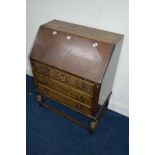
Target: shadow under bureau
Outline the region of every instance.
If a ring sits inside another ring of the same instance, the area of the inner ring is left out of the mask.
[[[72,122],[81,126],[87,129],[92,133],[95,129],[98,123],[102,116],[108,108],[109,99],[112,93],[112,88],[118,61],[121,48],[123,40],[123,35],[87,27],[78,25],[56,20],[47,23],[40,26],[31,51],[30,58],[36,91],[37,93],[37,100],[39,105],[52,111],[64,117]],[[45,103],[46,98],[52,99],[76,112],[80,113],[86,117],[90,118],[89,124],[87,125],[82,124],[77,120],[54,108],[50,106]]]

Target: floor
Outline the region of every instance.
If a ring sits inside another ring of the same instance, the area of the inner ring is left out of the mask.
[[[27,121],[26,119],[27,125],[27,155],[129,155],[129,118],[119,114],[110,110],[107,111],[97,128],[97,129],[93,135],[90,135],[87,130],[83,129],[76,125],[61,117],[50,112],[43,108],[39,107],[35,99],[35,94],[33,80],[31,76],[26,75],[26,86],[27,114]],[[76,113],[76,114],[64,107],[53,101],[49,100],[46,102],[79,120],[84,123],[87,123],[87,118],[84,117]]]

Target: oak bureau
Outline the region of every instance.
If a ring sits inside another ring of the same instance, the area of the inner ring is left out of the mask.
[[[112,93],[113,83],[123,40],[123,35],[79,25],[65,22],[63,21],[54,20],[40,26],[31,51],[30,58],[31,65],[33,74],[34,82],[37,94],[37,100],[39,105],[52,111],[64,117],[74,123],[88,129],[92,133],[95,129],[98,123],[102,116],[108,108],[109,99]],[[90,119],[89,124],[85,125],[81,123],[73,118],[45,103],[46,98],[52,99],[76,112],[80,113]]]

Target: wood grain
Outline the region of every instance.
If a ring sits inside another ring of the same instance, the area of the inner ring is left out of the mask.
[[[54,66],[59,69],[66,71],[84,78],[97,83],[101,83],[101,81],[106,70],[108,63],[113,51],[114,46],[116,45],[112,44],[89,39],[79,37],[79,36],[69,34],[61,31],[57,32],[57,35],[53,35],[54,30],[42,27],[41,27],[38,32],[37,37],[34,43],[30,57],[31,58],[40,61],[49,65],[50,66]],[[67,36],[71,36],[71,40],[67,40]],[[94,47],[94,44],[98,45]]]
[[[41,92],[40,93],[44,94],[44,96],[47,96],[52,99],[59,102],[64,105],[79,112],[83,113],[87,115],[90,115],[91,113],[91,109],[90,107],[83,104],[67,96],[66,96],[63,94],[44,85],[39,83],[38,86],[37,90]]]
[[[63,94],[72,98],[87,105],[91,105],[92,103],[92,96],[89,95],[85,93],[79,91],[73,88],[63,84],[64,83],[61,83],[55,80],[50,79],[45,76],[40,74],[38,77],[38,82],[39,82],[57,91],[62,93]]]

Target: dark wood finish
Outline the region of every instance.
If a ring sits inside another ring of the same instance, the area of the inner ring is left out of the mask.
[[[87,125],[85,125],[81,123],[73,118],[58,110],[50,106],[44,102],[43,101],[39,101],[38,104],[42,107],[48,109],[50,111],[55,113],[56,114],[61,116],[75,124],[79,125],[79,126],[89,130],[90,134],[93,134],[101,118],[101,116],[103,116],[107,110],[110,96],[111,96],[111,93],[110,93],[107,98],[103,105],[101,107],[97,115],[94,117],[88,115],[88,116],[90,119],[89,124]]]
[[[42,95],[43,93],[43,96],[46,96],[53,99],[54,100],[55,100],[70,108],[75,110],[81,113],[84,113],[86,115],[91,115],[91,111],[90,106],[84,104],[76,100],[74,100],[74,99],[59,92],[44,85],[39,83],[38,86],[38,93],[39,91]]]
[[[47,108],[51,110],[48,106],[43,104],[42,102],[45,98],[49,98],[54,100],[65,106],[90,118],[89,126],[80,125],[78,122],[62,113],[57,111],[58,110],[53,110],[54,112],[79,125],[88,129],[93,132],[102,116],[105,112],[107,108],[112,89],[114,78],[115,73],[122,44],[123,35],[78,25],[55,20],[40,26],[40,27],[33,45],[30,57],[35,86],[37,93],[37,100],[39,103],[39,105]],[[100,109],[99,103],[104,105]]]
[[[89,126],[84,125],[80,123],[80,122],[69,116],[60,111],[59,111],[56,109],[44,103],[40,102],[39,104],[40,106],[45,108],[52,112],[56,113],[56,114],[61,116],[65,118],[66,119],[67,119],[72,122],[80,126],[89,130],[91,130],[91,128],[89,128]]]
[[[78,101],[84,103],[82,104],[91,105],[92,103],[92,96],[89,95],[85,93],[81,92],[80,91],[70,87],[64,84],[52,79],[50,79],[43,75],[38,75],[38,82],[39,82],[55,90],[60,92],[61,93],[74,99]]]
[[[82,37],[89,39],[90,39],[103,42],[114,44],[116,44],[122,39],[123,35],[121,34],[119,34],[111,32],[106,31],[93,28],[88,27],[66,22],[57,20],[52,20],[54,21],[51,21],[47,23],[42,25],[42,26],[50,29],[54,29],[58,31],[63,31],[61,32],[69,33]]]
[[[68,73],[66,73],[63,71],[61,71],[52,67],[50,67],[47,65],[36,62],[34,62],[35,68],[37,73],[43,74],[43,75],[47,76],[47,77],[62,83],[67,85],[71,87],[79,90],[89,94],[91,95],[93,94],[93,90],[94,84],[81,79],[82,78],[77,78]]]
[[[81,77],[85,78],[98,83],[101,83],[102,78],[105,71],[114,47],[114,44],[111,44],[92,40],[83,38],[70,34],[62,32],[59,31],[57,35],[52,34],[55,30],[42,27],[41,26],[37,36],[37,37],[33,46],[31,55],[30,57],[34,59],[45,63],[51,66],[54,66],[61,69],[80,76]],[[99,45],[96,47],[92,46],[95,42]],[[71,36],[71,40],[65,39],[68,37],[66,36]]]

